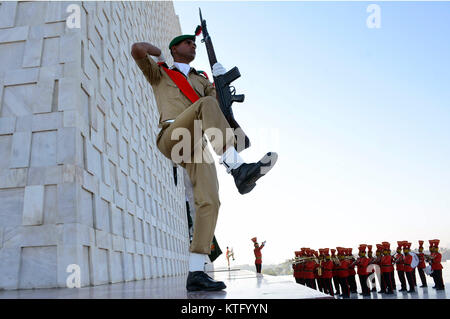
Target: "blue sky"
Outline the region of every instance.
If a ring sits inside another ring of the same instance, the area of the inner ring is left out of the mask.
[[[174,5],[184,33],[192,34],[199,23],[198,8],[201,8],[214,44],[219,62],[227,69],[238,66],[242,75],[234,84],[238,93],[246,94],[245,103],[234,105],[235,117],[253,141],[253,147],[241,153],[247,162],[256,161],[267,151],[278,151],[279,159],[277,165],[250,194],[241,197],[236,190],[232,178],[217,164],[222,205],[216,230],[216,235],[222,248],[233,246],[237,258],[236,263],[253,263],[251,236],[268,242],[263,254],[264,263],[277,263],[293,256],[293,251],[305,246],[315,248],[343,246],[356,248],[360,243],[375,244],[384,241],[410,240],[417,248],[417,240],[439,238],[444,245],[450,246],[450,62],[449,58],[450,48],[450,3],[384,2],[194,2],[175,1]],[[367,5],[377,3],[381,9],[381,29],[369,29],[366,24]],[[204,45],[197,40],[197,59],[190,64],[211,74]],[[217,263],[224,264],[226,259],[222,256]]]

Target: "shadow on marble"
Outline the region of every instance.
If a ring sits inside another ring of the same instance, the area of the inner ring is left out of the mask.
[[[0,299],[118,299],[294,299],[317,298],[329,298],[331,297],[320,292],[298,284],[287,278],[257,274],[249,271],[212,272],[208,274],[215,279],[224,281],[227,286],[226,290],[214,292],[187,292],[185,287],[186,281],[186,276],[169,277],[102,285],[92,287],[74,288],[59,288],[26,290],[0,291]]]

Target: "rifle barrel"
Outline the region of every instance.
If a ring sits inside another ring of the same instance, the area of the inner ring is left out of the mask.
[[[211,68],[216,62],[217,64],[217,60],[213,46],[212,41],[207,30],[206,23],[206,19],[205,21],[202,17],[201,10],[199,7],[199,12],[201,25],[202,29],[203,41],[205,43],[207,50],[208,57],[210,64]]]

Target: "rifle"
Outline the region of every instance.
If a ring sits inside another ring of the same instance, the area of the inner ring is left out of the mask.
[[[250,141],[247,135],[243,131],[239,124],[235,120],[232,109],[232,103],[235,102],[242,103],[246,95],[242,94],[237,95],[234,87],[229,85],[241,76],[237,67],[234,67],[223,75],[213,76],[218,100],[220,108],[229,124],[232,129],[233,127],[237,140],[237,151],[239,152],[249,147],[250,147]],[[202,18],[201,9],[199,8],[200,19],[201,23],[201,31],[203,36],[202,43],[205,43],[209,61],[211,68],[217,61],[211,38],[207,30],[206,21]],[[241,142],[242,140],[238,138],[244,137],[244,146]]]

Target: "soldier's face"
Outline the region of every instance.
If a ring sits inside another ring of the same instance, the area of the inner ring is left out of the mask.
[[[189,39],[186,39],[174,47],[174,54],[176,54],[186,59],[191,61],[195,59],[196,53],[196,45],[194,41]]]

